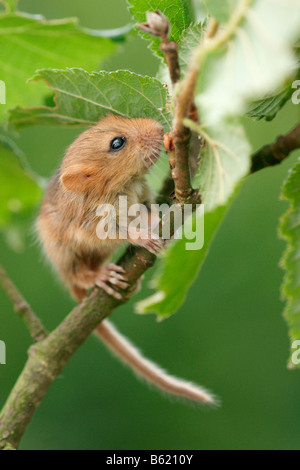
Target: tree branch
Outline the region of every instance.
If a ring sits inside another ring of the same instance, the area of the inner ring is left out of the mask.
[[[14,306],[15,311],[19,317],[23,320],[28,329],[30,334],[35,341],[39,341],[45,338],[48,334],[41,321],[32,310],[21,294],[13,283],[7,275],[7,274],[0,264],[0,285],[12,302]]]
[[[279,136],[275,142],[269,145],[266,145],[259,150],[251,156],[252,163],[250,172],[253,173],[266,167],[276,165],[280,163],[293,151],[300,148],[300,123],[294,129],[287,134]]]
[[[101,321],[109,315],[118,306],[126,302],[134,288],[135,284],[144,272],[155,263],[156,257],[143,248],[132,249],[130,248],[120,260],[120,263],[126,271],[128,280],[131,286],[128,296],[122,300],[118,300],[106,294],[103,290],[96,288],[83,302],[76,306],[57,328],[44,339],[29,348],[29,357],[25,366],[6,402],[0,415],[0,450],[6,448],[18,448],[21,438],[33,415],[51,384],[60,373],[71,357]]]

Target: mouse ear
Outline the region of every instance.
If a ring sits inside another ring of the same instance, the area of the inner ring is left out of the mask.
[[[92,173],[88,167],[84,167],[80,165],[75,165],[70,167],[63,171],[60,178],[62,183],[67,190],[72,191],[76,193],[81,193],[87,190],[92,177]]]

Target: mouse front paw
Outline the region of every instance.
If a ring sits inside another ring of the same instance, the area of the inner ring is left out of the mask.
[[[140,246],[146,248],[147,250],[155,255],[157,255],[161,252],[165,245],[166,241],[150,231],[141,229],[143,230],[136,231],[136,232],[131,230],[129,240],[133,245]]]
[[[150,238],[142,241],[144,242],[140,245],[142,246],[148,250],[150,252],[157,256],[163,249],[165,245],[165,240],[160,238],[158,239],[152,239]]]

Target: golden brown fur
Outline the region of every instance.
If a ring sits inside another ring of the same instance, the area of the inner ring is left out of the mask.
[[[86,295],[86,289],[97,285],[103,288],[110,294],[120,298],[120,293],[113,290],[114,285],[124,289],[128,285],[121,267],[114,265],[105,266],[107,261],[124,240],[114,239],[100,240],[96,234],[96,228],[99,218],[95,212],[99,204],[111,203],[116,209],[118,224],[122,214],[118,214],[118,196],[126,195],[128,199],[128,207],[135,203],[145,204],[151,202],[151,195],[144,178],[144,174],[158,156],[162,142],[163,132],[161,125],[152,119],[130,119],[109,115],[92,128],[84,132],[70,145],[59,169],[53,177],[48,186],[37,223],[38,233],[48,256],[72,294],[79,301]],[[213,397],[201,387],[169,375],[149,360],[145,359],[137,349],[111,325],[106,319],[99,325],[95,331],[109,348],[142,377],[162,390],[173,395],[180,396],[196,402],[213,403]],[[142,245],[155,253],[161,246],[157,240],[152,240],[150,231],[150,239],[132,239],[132,234],[127,233],[127,239],[130,243]],[[126,137],[125,148],[114,153],[110,151],[110,142],[116,137]]]

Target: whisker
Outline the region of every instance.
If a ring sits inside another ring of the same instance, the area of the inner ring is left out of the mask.
[[[163,142],[164,141],[160,138],[148,137],[150,138],[146,137],[144,137],[142,138],[148,142],[157,142],[162,144]]]
[[[165,175],[165,172],[157,165],[155,161],[153,161],[151,157],[152,155],[155,159],[155,155],[153,155],[153,152],[152,154],[148,156],[148,157],[152,164],[152,166],[156,168],[157,171],[164,175]],[[159,154],[158,155],[159,157]]]
[[[153,151],[158,152],[160,153],[161,151],[161,147],[159,146],[154,146],[153,149]]]

